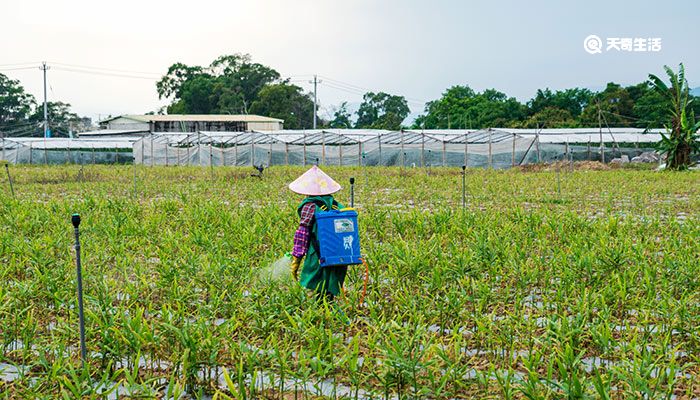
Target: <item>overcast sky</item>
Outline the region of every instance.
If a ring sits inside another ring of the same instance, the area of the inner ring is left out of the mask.
[[[603,87],[608,80],[630,85],[645,80],[648,73],[662,74],[662,66],[684,63],[692,87],[700,85],[700,52],[696,51],[700,32],[700,1],[506,1],[322,0],[132,1],[36,1],[2,0],[3,22],[0,27],[0,72],[20,81],[39,100],[43,99],[41,71],[37,69],[9,70],[20,66],[7,64],[48,62],[53,68],[48,71],[48,100],[70,102],[75,112],[92,117],[153,111],[168,102],[158,99],[154,83],[175,61],[193,65],[207,65],[220,54],[250,53],[255,61],[271,66],[309,90],[308,81],[314,73],[323,77],[319,89],[322,116],[341,101],[359,102],[365,89],[407,96],[414,114],[422,111],[424,101],[438,98],[447,87],[464,83],[477,90],[495,88],[526,102],[538,88]],[[606,51],[606,38],[661,38],[661,52]],[[104,75],[65,70],[76,68],[56,63],[138,72],[144,79],[112,76],[113,71],[91,69]],[[584,38],[594,33],[603,39],[602,54],[588,54],[583,47]]]

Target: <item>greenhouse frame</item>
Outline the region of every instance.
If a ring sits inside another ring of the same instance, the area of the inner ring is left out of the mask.
[[[17,137],[13,138],[1,138],[0,159],[16,164],[108,164],[133,163],[133,144],[139,137],[99,138],[91,139],[57,138],[38,138]]]
[[[290,165],[395,166],[426,167],[455,166],[504,168],[520,165],[561,160],[588,160],[609,162],[614,158],[626,155],[631,158],[646,151],[653,151],[664,130],[648,130],[632,128],[524,129],[504,128],[491,128],[478,130],[398,130],[336,129],[221,132],[200,131],[188,132],[147,133],[143,135],[94,135],[87,138],[3,138],[2,143],[2,159],[15,163],[44,164],[71,163],[133,163],[152,166],[158,165],[171,166],[255,166]]]

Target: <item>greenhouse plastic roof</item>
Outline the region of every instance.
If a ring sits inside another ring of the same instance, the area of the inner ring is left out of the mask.
[[[391,145],[416,145],[432,143],[472,144],[501,143],[518,139],[533,140],[538,137],[541,143],[556,144],[574,144],[599,143],[601,135],[605,143],[651,143],[660,141],[663,129],[646,130],[638,128],[604,128],[597,128],[549,129],[494,128],[478,130],[407,130],[335,129],[261,131],[231,132],[216,132],[212,131],[153,133],[142,136],[141,131],[127,130],[106,130],[83,133],[79,139],[59,138],[5,138],[5,147],[10,149],[9,141],[36,148],[58,149],[63,148],[128,148],[141,139],[154,142],[185,146],[200,143],[216,146],[240,146],[248,144],[333,145],[354,145],[364,143],[377,143]]]
[[[118,140],[113,138],[107,139],[82,139],[60,138],[24,138],[5,138],[5,142],[12,142],[17,144],[35,149],[45,149],[49,150],[54,149],[133,149],[133,143],[142,137],[123,137]],[[9,147],[6,143],[5,146]]]
[[[541,143],[557,144],[568,143],[572,144],[577,143],[599,143],[602,134],[603,142],[609,143],[613,142],[626,143],[649,143],[661,141],[661,133],[665,133],[665,129],[651,129],[647,130],[639,128],[581,128],[559,129],[526,129],[504,128],[493,128],[492,130],[511,134],[515,134],[527,138],[533,138],[538,136]]]

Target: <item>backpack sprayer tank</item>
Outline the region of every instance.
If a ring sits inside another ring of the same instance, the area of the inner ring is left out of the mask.
[[[362,263],[361,257],[357,219],[357,212],[351,208],[346,208],[341,210],[317,211],[315,215],[318,241],[319,243],[319,256],[320,266],[324,267],[342,265],[356,265]]]

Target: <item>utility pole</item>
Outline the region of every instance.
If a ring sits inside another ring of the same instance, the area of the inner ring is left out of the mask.
[[[43,78],[44,100],[44,119],[43,124],[44,134],[44,138],[48,137],[48,122],[47,99],[47,88],[46,71],[50,68],[46,66],[46,62],[43,62],[40,68],[43,72]]]
[[[597,102],[598,114],[599,135],[600,137],[600,151],[601,163],[605,164],[604,143],[602,133],[601,113],[600,102]]]
[[[313,129],[317,129],[317,84],[323,82],[319,80],[318,80],[316,75],[314,75],[313,81],[308,82],[313,84],[314,100],[313,121]]]

